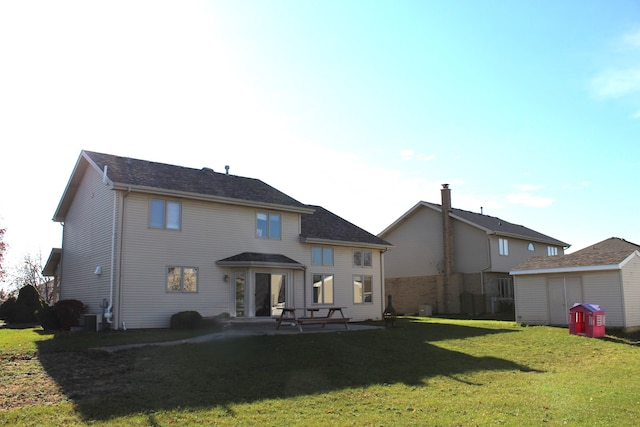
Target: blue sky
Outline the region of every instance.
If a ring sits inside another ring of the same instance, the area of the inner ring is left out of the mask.
[[[86,149],[197,168],[206,167],[261,179],[304,203],[318,204],[373,233],[378,233],[421,200],[439,203],[441,183],[450,183],[454,207],[483,213],[526,226],[571,244],[572,251],[615,235],[640,244],[638,184],[640,176],[640,6],[637,1],[596,2],[574,1],[266,1],[232,0],[201,2],[33,2],[7,1],[0,3],[0,140],[2,144],[0,227],[6,228],[10,260],[19,261],[26,252],[47,257],[51,247],[61,245],[61,226],[50,221],[81,149]]]

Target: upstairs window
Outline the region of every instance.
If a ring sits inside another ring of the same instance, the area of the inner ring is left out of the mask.
[[[558,254],[558,248],[554,246],[548,246],[547,248],[548,256],[557,256]]]
[[[160,228],[177,230],[181,230],[181,202],[169,201],[158,199],[152,199],[150,202],[149,226],[152,228]]]
[[[281,215],[272,213],[257,213],[256,220],[256,236],[260,238],[277,239],[281,239]]]
[[[334,261],[334,253],[333,248],[321,247],[312,247],[312,265],[321,265],[332,266]]]
[[[353,253],[353,266],[358,267],[372,267],[372,251],[354,250]]]
[[[531,251],[535,251],[535,248],[533,243],[529,243],[528,246],[528,250]]]
[[[499,238],[499,255],[504,256],[509,256],[508,241],[507,239]]]

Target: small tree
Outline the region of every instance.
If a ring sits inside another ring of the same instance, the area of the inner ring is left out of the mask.
[[[6,232],[6,228],[0,228],[0,282],[3,282],[6,276],[5,261],[5,255],[8,245],[4,241],[4,235]]]
[[[28,254],[23,257],[23,263],[15,270],[12,281],[17,289],[25,286],[30,285],[36,288],[41,296],[47,304],[52,304],[55,299],[53,282],[49,280],[42,274],[43,268],[42,257],[40,253],[36,256]]]
[[[36,321],[36,313],[45,306],[47,305],[45,302],[40,296],[37,289],[34,286],[28,285],[21,288],[18,294],[18,297],[12,305],[12,313],[9,314],[10,320],[6,318],[7,322],[18,323],[31,323]]]

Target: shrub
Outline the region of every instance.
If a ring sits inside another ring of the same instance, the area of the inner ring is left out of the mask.
[[[36,321],[36,312],[46,305],[45,301],[41,298],[37,289],[31,285],[27,285],[19,290],[17,299],[11,297],[0,306],[0,319],[4,320],[8,323],[31,323]]]
[[[197,311],[183,311],[175,314],[171,316],[170,325],[171,329],[195,329],[201,326],[203,318]]]
[[[0,320],[3,320],[9,323],[13,322],[13,312],[16,301],[15,297],[11,296],[0,305]]]
[[[59,321],[60,328],[66,331],[70,330],[71,326],[77,325],[80,318],[86,311],[87,308],[81,301],[73,299],[68,299],[66,300],[60,300],[54,304],[53,309]]]
[[[60,321],[53,307],[48,305],[37,311],[37,318],[44,330],[60,330]]]

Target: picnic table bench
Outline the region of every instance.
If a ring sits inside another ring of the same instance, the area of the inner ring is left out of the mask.
[[[344,324],[346,330],[349,330],[348,324],[349,318],[344,316],[343,307],[329,307],[323,308],[328,310],[326,316],[318,316],[314,315],[322,308],[313,308],[305,308],[309,312],[309,316],[301,317],[297,317],[295,313],[296,309],[294,308],[283,308],[281,314],[276,320],[277,323],[276,328],[277,330],[281,326],[282,322],[289,322],[297,326],[300,332],[303,332],[302,325],[319,324],[324,328],[326,324],[330,323],[332,324],[337,323]],[[340,313],[340,317],[334,317],[335,313]]]

